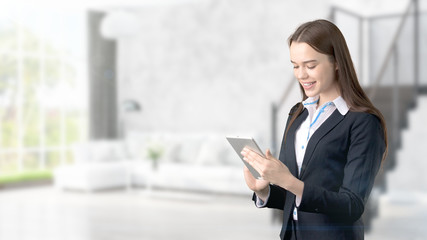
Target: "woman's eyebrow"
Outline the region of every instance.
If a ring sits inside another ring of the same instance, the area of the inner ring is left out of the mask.
[[[301,62],[305,64],[308,63],[317,62],[317,60],[307,60],[305,61]],[[291,61],[290,59],[291,63],[295,64],[297,63],[292,60]]]

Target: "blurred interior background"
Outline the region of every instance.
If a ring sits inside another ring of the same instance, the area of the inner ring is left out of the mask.
[[[360,81],[370,97],[386,118],[389,137],[389,154],[365,209],[366,239],[421,239],[426,235],[427,211],[426,139],[427,95],[427,0],[367,0],[357,1],[313,0],[134,0],[82,1],[18,0],[0,3],[0,201],[0,239],[275,239],[280,231],[280,212],[256,209],[251,202],[251,193],[245,185],[240,161],[224,137],[228,135],[253,136],[263,149],[270,148],[277,156],[288,111],[300,98],[299,88],[293,77],[287,43],[288,36],[303,22],[324,17],[336,23],[346,37]]]

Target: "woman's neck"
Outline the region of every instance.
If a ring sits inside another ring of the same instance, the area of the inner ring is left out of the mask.
[[[334,100],[340,96],[341,96],[340,92],[337,86],[336,86],[331,89],[330,90],[329,92],[322,94],[319,95],[319,99],[317,107],[323,106],[325,103],[330,102]]]
[[[319,99],[316,109],[320,107],[329,102],[332,102],[333,101],[340,96],[338,93],[337,95],[326,97],[322,96],[324,97],[320,96]]]

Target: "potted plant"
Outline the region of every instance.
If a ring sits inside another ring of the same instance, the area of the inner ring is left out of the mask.
[[[158,166],[159,159],[161,158],[164,152],[164,149],[162,145],[158,143],[154,143],[149,144],[147,148],[147,158],[150,159],[152,167],[155,170],[157,170]]]

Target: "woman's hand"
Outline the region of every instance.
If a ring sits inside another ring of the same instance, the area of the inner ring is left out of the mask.
[[[246,182],[250,188],[256,192],[256,190],[261,191],[263,186],[267,187],[268,183],[271,183],[279,186],[301,197],[303,191],[304,183],[292,175],[287,166],[277,159],[273,157],[269,149],[268,148],[264,157],[248,148],[244,148],[241,153],[244,157],[244,160],[248,162],[254,169],[256,169],[263,179],[264,180],[255,180],[248,170],[245,170],[245,178]]]
[[[244,177],[247,185],[250,189],[256,193],[256,195],[264,201],[265,201],[269,194],[269,182],[265,180],[261,179],[256,179],[245,165],[244,168]]]

